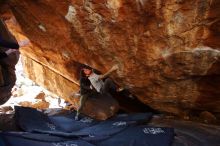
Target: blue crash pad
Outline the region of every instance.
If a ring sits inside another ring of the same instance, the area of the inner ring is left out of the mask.
[[[62,132],[63,130],[59,127],[58,127],[52,123],[48,117],[41,112],[36,110],[36,109],[20,107],[15,107],[15,117],[16,121],[21,129],[28,132],[43,131],[57,131]]]
[[[88,138],[92,138],[91,136],[86,138],[78,138],[80,139],[74,138],[69,139],[62,137],[53,136],[46,134],[36,134],[24,132],[4,133],[0,133],[0,142],[1,146],[23,146],[27,145],[36,146],[169,146],[171,145],[173,140],[174,132],[173,128],[152,127],[146,126],[137,126],[133,127],[129,127],[119,133],[112,136],[105,137],[105,140],[102,135],[100,141],[97,137],[95,141]],[[90,142],[87,141],[92,141]]]
[[[132,124],[134,124],[139,120],[149,120],[152,114],[143,114],[145,113],[135,115],[135,114],[131,115],[129,119],[129,115],[121,115],[106,121],[97,121],[87,117],[82,117],[79,121],[75,121],[73,115],[72,117],[68,115],[64,116],[51,116],[49,117],[44,114],[41,112],[36,110],[36,109],[20,107],[15,107],[15,113],[18,124],[24,131],[31,132],[36,132],[68,137],[81,136],[106,136],[114,134],[119,132],[123,130],[128,126]]]
[[[84,128],[100,123],[95,120],[88,117],[83,117],[79,119],[81,120],[77,121],[73,118],[75,116],[70,117],[64,116],[52,116],[48,118],[50,119],[50,121],[55,124],[55,125],[60,127],[63,131],[70,132],[77,131]]]
[[[51,138],[51,136],[47,135],[33,135],[33,134],[28,138],[24,138],[26,137],[21,135],[23,134],[19,133],[15,134],[17,133],[12,134],[8,133],[0,133],[0,137],[3,139],[2,144],[1,146],[94,146],[94,145],[82,140],[78,139],[71,140],[67,140],[60,138]],[[47,139],[56,140],[52,142],[47,142],[40,140],[39,139],[40,138],[41,138],[44,137],[44,139],[49,138]],[[39,140],[36,140],[33,138],[38,137],[38,139]],[[30,138],[32,135],[32,139]],[[59,139],[59,141],[57,140]],[[1,141],[0,143],[1,145]]]
[[[170,146],[172,143],[174,135],[174,129],[172,128],[151,127],[145,126],[137,126],[135,127],[130,127],[123,131],[111,137],[106,140],[99,142],[95,145],[99,146]]]
[[[169,146],[172,142],[174,136],[174,132],[173,128],[164,128],[156,127],[140,126],[141,122],[146,122],[152,117],[151,113],[124,114],[119,115],[109,119],[105,121],[98,121],[82,115],[79,121],[74,120],[75,113],[60,116],[48,116],[37,110],[36,109],[20,107],[15,107],[16,120],[18,124],[23,130],[28,132],[18,133],[1,133],[3,136],[3,141],[7,144],[2,146],[14,146],[16,143],[16,141],[23,146],[28,145],[33,142],[32,146],[49,146],[53,143],[53,146],[58,146],[76,144],[73,146],[76,146],[84,144],[85,146],[89,145],[106,146],[140,146],[144,145],[151,146]],[[6,142],[10,141],[10,145]],[[1,138],[0,143],[1,145]]]

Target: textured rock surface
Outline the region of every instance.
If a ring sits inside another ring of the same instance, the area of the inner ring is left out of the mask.
[[[218,146],[220,142],[219,136],[220,134],[220,127],[218,126],[204,124],[200,124],[193,122],[186,121],[170,120],[162,118],[155,118],[151,121],[150,125],[156,126],[169,127],[174,127],[176,136],[175,134],[174,140],[172,146]]]
[[[4,83],[5,85],[0,87],[0,105],[4,104],[11,96],[11,90],[15,84],[16,80],[15,70],[15,66],[18,60],[19,56],[19,54],[12,54],[7,57],[8,58],[2,59],[0,61],[1,66],[2,64],[2,70],[4,78]]]
[[[27,73],[30,79],[34,80],[36,83],[48,89],[52,92],[57,94],[65,98],[65,97],[69,97],[70,94],[74,91],[78,90],[79,87],[75,84],[74,84],[70,81],[61,75],[60,75],[47,67],[48,66],[43,65],[40,63],[35,61],[28,57],[23,56],[22,59],[22,63],[25,67],[25,73]]]
[[[19,53],[17,52],[12,54],[11,54],[6,58],[0,60],[1,75],[0,75],[4,80],[4,86],[1,85],[0,88],[0,105],[1,105],[8,101],[8,100],[11,96],[11,91],[14,85],[15,85],[16,79],[15,70],[15,66],[18,61],[19,57]],[[0,18],[3,18],[3,20],[7,18],[8,18],[8,14],[6,10],[9,10],[9,8],[6,4],[6,1],[0,1]],[[2,48],[1,48],[2,50],[0,51],[6,51],[6,49]]]
[[[119,107],[118,102],[116,100],[109,96],[108,95],[102,96],[98,95],[100,96],[92,97],[90,97],[85,104],[85,105],[82,110],[83,113],[85,113],[91,117],[97,119],[101,120],[105,120],[110,117],[114,115],[118,111]]]
[[[23,63],[26,67],[26,71],[31,79],[35,81],[40,85],[46,88],[62,97],[67,101],[71,103],[73,108],[77,109],[79,105],[79,98],[69,98],[70,93],[78,91],[79,89],[78,85],[74,84],[70,81],[64,77],[58,74],[47,67],[39,63],[34,61],[30,58],[26,57],[23,56]],[[91,117],[96,118],[94,119],[104,120],[112,116],[118,111],[119,107],[119,106],[116,100],[115,100],[111,97],[106,96],[102,97],[97,96],[96,98],[92,97],[89,98],[86,102],[82,112]],[[19,105],[21,105],[27,107],[31,107],[43,109],[48,108],[49,105],[50,104],[44,101],[41,101],[41,102],[33,104],[29,102],[24,102]]]
[[[27,101],[23,101],[19,103],[17,103],[21,106],[26,107],[30,107],[40,109],[48,109],[50,104],[50,103],[45,100],[45,94],[44,92],[40,92],[37,96],[36,94],[35,100],[36,99],[38,100],[34,102]]]
[[[69,1],[65,0],[14,0],[11,4],[11,8],[25,35],[31,40],[33,47],[29,47],[22,49],[23,54],[29,58],[38,62],[44,66],[38,72],[39,77],[33,77],[31,72],[35,70],[33,65],[25,59],[27,72],[32,79],[64,97],[69,93],[71,88],[78,78],[78,72],[80,64],[87,64],[103,72],[107,71],[113,64],[118,63],[122,69],[112,76],[119,85],[127,87],[134,94],[144,103],[149,105],[154,108],[164,112],[173,113],[177,115],[186,115],[194,111],[207,111],[219,116],[220,92],[220,48],[220,32],[219,28],[220,22],[220,0],[193,0],[189,1],[183,0],[81,0],[73,0]],[[51,70],[70,82],[68,84],[54,78],[49,72]],[[45,81],[53,83],[52,85],[46,83]],[[58,87],[59,83],[63,85]],[[62,94],[60,88],[62,88]]]

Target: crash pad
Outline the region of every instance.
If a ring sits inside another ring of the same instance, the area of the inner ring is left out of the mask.
[[[86,136],[90,135],[97,136],[105,136],[112,135],[119,132],[123,130],[127,127],[132,124],[137,124],[135,123],[139,121],[144,119],[147,121],[149,120],[152,114],[148,113],[144,114],[145,113],[134,114],[130,116],[128,115],[120,115],[108,120],[104,121],[98,121],[93,119],[86,116],[81,116],[79,121],[74,120],[74,114],[62,116],[48,116],[37,110],[32,108],[22,107],[15,107],[15,114],[16,120],[21,129],[28,132],[48,133],[48,134],[64,136],[68,137],[81,136]]]
[[[74,120],[74,116],[72,117],[67,116],[49,117],[41,112],[36,110],[37,109],[20,107],[15,107],[15,118],[20,128],[28,132],[35,132],[48,134],[67,137],[87,136],[90,135],[111,135],[121,131],[122,130],[129,125],[125,122],[127,124],[121,125],[117,125],[117,121],[97,121],[92,119],[88,117],[83,117],[78,121]]]
[[[123,146],[170,146],[172,143],[174,135],[174,129],[172,128],[153,127],[146,126],[137,126],[133,127],[130,127],[119,133],[113,136],[106,140],[100,142],[95,145],[99,146]]]
[[[22,129],[27,132],[21,133],[0,133],[3,137],[3,142],[6,143],[11,140],[12,141],[17,141],[23,145],[30,144],[30,142],[33,142],[32,146],[49,146],[53,143],[65,142],[61,144],[76,144],[73,146],[77,146],[83,144],[86,146],[88,145],[105,146],[135,146],[139,145],[156,146],[167,146],[171,145],[174,135],[174,128],[156,127],[151,127],[144,125],[152,117],[152,113],[121,114],[107,120],[103,121],[99,121],[86,116],[81,115],[79,121],[74,120],[75,112],[69,114],[54,116],[47,116],[42,112],[32,108],[22,107],[15,107],[15,118],[18,125]],[[10,145],[6,146],[14,146],[15,142],[10,142]]]
[[[52,142],[47,141],[47,142],[42,140],[36,139],[34,139],[34,137],[44,137],[44,139],[46,138],[51,139],[51,136],[49,135],[40,135],[42,136],[36,135],[32,135],[32,140],[30,137],[28,138],[23,137],[21,133],[16,133],[12,134],[8,133],[0,133],[0,136],[2,140],[2,145],[0,146],[94,146],[94,145],[87,142],[79,139],[67,140],[63,138],[59,138],[59,140],[53,137],[53,139],[56,141],[50,141]],[[0,143],[1,145],[1,140]]]

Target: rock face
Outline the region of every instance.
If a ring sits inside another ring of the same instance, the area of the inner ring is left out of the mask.
[[[15,69],[15,65],[17,64],[19,57],[19,53],[17,52],[9,55],[6,58],[0,59],[0,98],[0,105],[1,105],[8,101],[8,100],[11,96],[11,90],[15,84],[16,80]],[[13,41],[11,44],[11,39],[14,37],[9,33],[8,32],[6,27],[4,27],[4,22],[3,24],[1,20],[1,35],[4,34],[4,37],[1,36],[1,42],[0,49],[1,52],[5,52],[7,49],[3,48],[7,46],[15,47]],[[2,17],[1,14],[6,14],[3,18],[6,17],[7,14],[5,12],[6,9],[9,9],[5,3],[5,1],[1,1],[0,4],[0,18],[2,18]],[[4,43],[2,43],[2,40],[6,40],[10,42]],[[17,43],[16,46],[17,48]],[[2,39],[3,38],[5,39]]]
[[[126,87],[144,103],[158,110],[179,115],[186,115],[194,111],[200,112],[207,111],[219,116],[220,110],[220,45],[220,10],[220,0],[193,0],[189,1],[183,0],[73,0],[69,1],[65,0],[13,0],[10,4],[12,10],[24,33],[31,41],[34,46],[22,49],[25,65],[30,78],[41,84],[65,98],[72,89],[76,89],[74,83],[78,83],[78,73],[81,64],[87,64],[105,73],[113,64],[120,64],[120,70],[111,77],[120,85]],[[43,65],[40,68],[33,66],[33,62]],[[53,77],[51,71],[59,77],[59,79]]]
[[[118,103],[115,99],[108,95],[100,96],[102,95],[97,95],[94,97],[89,97],[87,101],[83,107],[82,112],[85,113],[91,117],[97,119],[101,120],[105,120],[110,117],[112,116],[118,111],[119,107]]]
[[[50,103],[45,100],[45,94],[46,93],[42,92],[40,93],[37,95],[36,95],[35,99],[36,99],[38,100],[34,102],[26,101],[19,102],[19,105],[25,107],[30,107],[40,109],[45,109],[49,108]]]
[[[220,142],[220,140],[218,137],[220,134],[220,130],[219,126],[210,125],[197,123],[198,122],[184,121],[172,120],[161,118],[153,118],[151,122],[150,121],[150,125],[154,126],[167,127],[173,127],[175,130],[175,135],[174,140],[172,144],[172,146],[198,146],[202,145],[209,146],[218,146]]]
[[[19,54],[14,54],[16,53],[9,55],[8,57],[0,60],[0,64],[2,65],[2,73],[4,80],[4,86],[0,86],[0,105],[1,105],[8,101],[8,100],[11,96],[11,90],[15,84],[16,80],[15,70],[15,66],[18,61],[19,57]]]

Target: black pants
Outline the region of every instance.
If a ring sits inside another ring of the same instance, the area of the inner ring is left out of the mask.
[[[87,99],[89,98],[87,97],[96,96],[94,95],[98,93],[95,91],[91,91],[91,92],[84,94],[83,93],[80,97],[80,101],[79,106],[77,110],[77,115],[79,115],[81,113],[82,109],[85,104]]]
[[[83,94],[85,95],[81,95],[80,100],[79,106],[77,110],[77,115],[79,115],[80,114],[83,107],[89,95],[87,94]]]
[[[101,93],[104,94],[111,94],[111,95],[116,93],[116,88],[117,90],[116,84],[113,82],[114,81],[109,78],[108,78],[106,79],[105,79],[103,87],[101,89]]]
[[[101,94],[110,94],[111,96],[115,94],[116,92],[116,84],[109,78],[107,78],[106,80],[105,78],[104,85],[101,89]],[[85,104],[85,103],[89,96],[91,97],[92,96],[96,96],[94,95],[98,93],[96,92],[97,93],[93,92],[92,92],[90,93],[89,93],[81,95],[80,100],[79,107],[77,111],[77,115],[79,115],[81,113],[82,109]]]

